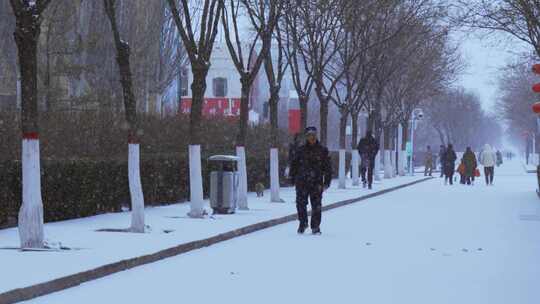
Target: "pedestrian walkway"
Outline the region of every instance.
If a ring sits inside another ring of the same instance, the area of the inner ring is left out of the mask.
[[[489,187],[479,181],[473,186],[445,186],[439,178],[357,204],[323,213],[322,236],[296,235],[296,223],[282,225],[204,249],[144,266],[28,302],[30,303],[116,303],[296,303],[445,304],[465,303],[478,304],[537,304],[540,298],[540,221],[530,216],[540,214],[539,201],[535,192],[537,176],[524,173],[519,162],[515,161],[496,169],[495,186]]]
[[[143,234],[96,232],[96,230],[106,228],[125,228],[129,226],[130,213],[107,214],[81,219],[45,224],[46,237],[52,242],[60,242],[65,246],[78,249],[60,252],[21,252],[14,250],[0,250],[0,272],[9,274],[9,279],[0,279],[0,294],[19,288],[26,287],[90,270],[124,260],[151,254],[180,245],[217,236],[223,233],[258,223],[294,214],[296,210],[294,202],[295,196],[293,188],[283,188],[281,194],[286,203],[269,203],[270,196],[267,191],[264,197],[258,199],[254,193],[249,194],[250,211],[239,211],[233,215],[216,215],[203,220],[186,217],[190,204],[180,204],[146,209],[146,223],[151,226],[151,232]],[[337,189],[337,184],[332,186],[323,198],[323,206],[335,202],[354,198],[418,180],[422,177],[401,177],[376,184],[375,190],[371,191],[350,186],[346,189]],[[17,228],[0,230],[0,247],[11,247],[19,245]],[[206,209],[210,209],[206,201]]]

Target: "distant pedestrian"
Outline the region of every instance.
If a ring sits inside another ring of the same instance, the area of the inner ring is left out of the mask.
[[[462,158],[459,165],[457,169],[457,171],[460,175],[460,184],[466,184],[465,166],[464,161],[463,163],[463,158]]]
[[[439,155],[438,159],[440,167],[440,176],[441,178],[444,177],[444,163],[443,159],[446,149],[444,145],[440,145]]]
[[[430,146],[427,146],[427,147],[424,164],[425,165],[424,176],[432,176],[432,174],[434,163],[434,157]]]
[[[474,180],[475,174],[475,172],[477,168],[477,161],[476,157],[471,148],[472,147],[467,147],[465,152],[463,156],[463,162],[465,166],[465,174],[466,184],[468,185],[472,185]]]
[[[503,157],[502,153],[498,150],[496,152],[496,159],[497,159],[496,163],[497,167],[498,167],[503,164]]]
[[[325,190],[330,187],[332,175],[331,163],[327,147],[321,145],[317,138],[317,129],[314,127],[309,127],[305,129],[306,140],[305,144],[298,148],[291,165],[290,176],[296,187],[296,205],[300,224],[297,232],[300,234],[304,233],[308,225],[308,211],[307,213],[308,197],[311,204],[312,215],[311,218],[311,228],[313,234],[321,234],[320,228],[322,213],[322,195]]]
[[[498,166],[498,154],[494,153],[492,147],[488,144],[486,144],[483,150],[480,154],[479,159],[480,163],[484,166],[484,170],[486,185],[491,185],[493,184],[494,176],[494,168],[497,163]],[[501,153],[501,157],[502,159],[502,155]]]
[[[450,183],[448,184],[453,185],[453,177],[455,169],[455,162],[457,158],[457,156],[453,148],[452,144],[448,144],[448,147],[446,148],[442,158],[443,164],[443,169],[445,177],[445,184]]]
[[[373,136],[371,131],[367,131],[365,137],[361,139],[358,145],[358,150],[361,157],[361,173],[363,185],[364,189],[368,185],[368,189],[372,189],[373,177],[373,173],[375,166],[375,159],[377,154],[379,150],[379,144]]]

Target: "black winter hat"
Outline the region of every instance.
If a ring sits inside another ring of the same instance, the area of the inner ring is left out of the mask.
[[[315,134],[316,136],[317,132],[317,128],[313,126],[309,126],[311,127],[308,127],[305,129],[305,133],[306,135],[311,134]]]

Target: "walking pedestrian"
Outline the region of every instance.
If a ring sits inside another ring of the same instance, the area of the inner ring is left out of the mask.
[[[373,136],[371,131],[367,131],[365,137],[361,139],[359,143],[357,148],[361,157],[361,173],[363,185],[364,189],[368,185],[368,189],[372,189],[373,177],[373,173],[375,166],[375,159],[377,154],[379,150],[379,144]]]
[[[460,184],[464,185],[465,184],[466,184],[465,166],[465,165],[463,161],[463,157],[460,162],[460,164],[457,169],[457,171],[460,175]]]
[[[472,185],[474,180],[475,172],[477,168],[477,161],[476,157],[471,148],[472,147],[467,147],[465,152],[463,156],[463,161],[465,168],[465,174],[466,184],[468,185]]]
[[[494,176],[494,168],[497,163],[498,166],[498,154],[494,153],[492,148],[489,144],[485,144],[483,151],[480,154],[479,159],[480,157],[480,163],[484,166],[484,170],[486,185],[489,185],[488,186],[493,184]]]
[[[439,157],[440,173],[440,177],[443,178],[444,176],[444,160],[443,162],[444,155],[446,150],[444,145],[440,145]]]
[[[497,162],[496,160],[497,167],[498,167],[503,164],[503,157],[502,153],[498,150],[496,152],[496,156]]]
[[[305,144],[299,147],[292,162],[290,175],[296,187],[296,201],[299,223],[298,233],[303,234],[308,226],[308,215],[307,211],[308,197],[311,204],[312,213],[310,226],[313,234],[321,234],[320,228],[322,213],[322,195],[324,191],[330,187],[332,176],[331,163],[327,147],[321,145],[317,138],[317,129],[314,127],[308,127],[305,131],[306,140]]]
[[[425,157],[425,167],[424,176],[432,176],[432,174],[434,163],[434,157],[430,146],[428,144]]]
[[[453,178],[455,167],[455,162],[457,158],[457,156],[453,148],[452,144],[448,144],[448,147],[446,148],[442,158],[445,178],[445,184],[450,183],[448,184],[453,185]]]

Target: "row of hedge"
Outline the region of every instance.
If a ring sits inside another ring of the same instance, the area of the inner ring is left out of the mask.
[[[123,206],[130,206],[127,161],[101,161],[87,160],[65,161],[53,161],[43,160],[42,164],[41,177],[45,221],[49,222],[90,216],[108,212],[120,212]],[[189,169],[186,157],[162,157],[141,158],[141,178],[146,205],[160,205],[185,201],[189,198]],[[0,225],[14,224],[21,204],[21,161],[5,161],[0,163]],[[254,191],[256,183],[260,182],[269,186],[269,156],[259,155],[250,155],[247,159],[249,170],[248,186],[250,191]],[[210,167],[205,159],[209,155],[203,155],[203,187],[208,196]],[[281,154],[280,158],[282,175],[286,164],[286,155]]]
[[[89,216],[109,212],[117,212],[130,205],[127,171],[127,158],[126,131],[122,126],[122,115],[96,112],[80,113],[50,113],[43,115],[41,121],[42,193],[45,221],[49,222]],[[186,201],[189,197],[189,174],[187,150],[188,119],[184,117],[155,118],[143,116],[141,120],[142,129],[141,140],[141,176],[146,205],[158,205]],[[17,113],[0,113],[0,191],[0,227],[16,224],[17,215],[21,201],[21,178],[19,118]],[[260,182],[269,188],[269,127],[264,125],[250,128],[248,132],[247,158],[249,191],[254,191],[256,183]],[[213,120],[204,122],[205,131],[202,136],[202,164],[205,195],[209,189],[209,165],[205,160],[212,154],[233,154],[236,123],[227,121]],[[280,165],[281,183],[288,183],[283,177],[287,159],[287,134],[281,134]],[[338,174],[338,153],[333,152],[331,155],[334,177]],[[350,155],[347,156],[347,169],[350,163]]]
[[[130,203],[126,161],[110,161],[81,160],[59,161],[43,160],[41,174],[45,222],[50,222],[85,217],[110,212],[120,212],[124,206],[129,207]],[[154,158],[141,158],[141,176],[145,201],[148,206],[166,204],[185,201],[189,198],[189,170],[186,156],[178,155],[177,157],[160,155]],[[0,165],[0,170],[2,177],[0,181],[0,226],[15,224],[21,201],[21,161],[2,161]],[[253,154],[248,154],[247,162],[249,169],[249,191],[255,191],[255,184],[260,182],[267,186],[269,185],[269,155]],[[211,167],[206,160],[209,155],[203,155],[203,187],[207,197],[209,188],[209,176]],[[280,158],[281,180],[284,186],[287,182],[283,177],[286,166],[287,154],[280,152]],[[333,176],[337,177],[338,159],[338,153],[331,153]],[[350,164],[350,155],[347,155],[347,169]]]
[[[82,112],[54,112],[40,113],[40,139],[42,174],[42,195],[46,222],[90,216],[101,213],[121,210],[123,205],[130,205],[127,172],[127,130],[123,113],[113,113],[105,111],[86,111]],[[189,199],[188,168],[189,116],[160,117],[140,115],[141,175],[146,205],[180,202]],[[21,167],[20,112],[0,112],[0,211],[0,226],[14,225],[21,200]],[[204,131],[200,137],[203,163],[204,190],[208,191],[209,168],[205,160],[212,154],[233,154],[237,123],[225,120],[214,119],[203,121]],[[270,128],[266,125],[248,128],[247,162],[249,173],[249,187],[252,191],[256,183],[261,182],[269,186],[269,148]],[[282,146],[280,150],[283,173],[286,160],[287,134],[281,133]]]

